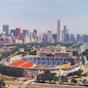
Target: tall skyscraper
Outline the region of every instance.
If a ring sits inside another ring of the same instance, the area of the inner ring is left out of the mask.
[[[23,30],[23,36],[29,36],[29,31],[27,30]]]
[[[82,42],[88,42],[88,35],[87,34],[83,34],[82,37]]]
[[[23,30],[23,43],[30,43],[30,39],[29,32],[28,30]]]
[[[20,39],[21,29],[20,28],[16,28],[16,34],[15,35],[16,39]]]
[[[6,36],[10,35],[9,34],[9,25],[3,25],[3,32],[5,35]]]
[[[42,37],[43,37],[41,33],[39,33],[38,38],[38,42],[41,43],[42,43]]]
[[[68,30],[66,25],[64,25],[64,33],[67,34],[68,34]]]
[[[68,42],[69,40],[69,35],[68,30],[66,25],[64,25],[64,28],[62,32],[62,41],[64,42]]]
[[[29,34],[29,39],[30,43],[34,42],[33,33],[31,31]]]
[[[43,37],[42,41],[43,43],[47,43],[47,34],[45,33],[43,33]]]
[[[74,42],[75,41],[75,37],[74,34],[71,33],[70,36],[70,38],[69,38],[71,42]]]
[[[11,29],[10,31],[10,35],[14,37],[15,37],[16,33],[16,30],[15,29]]]
[[[0,34],[0,45],[3,45],[4,44],[4,40],[3,36],[4,38],[3,34],[4,33]]]
[[[56,33],[52,35],[53,37],[53,42],[56,43],[57,41],[57,34]]]
[[[38,42],[37,30],[35,29],[33,32],[33,34],[34,42]]]
[[[16,32],[15,36],[16,42],[17,44],[21,44],[22,42],[21,29],[20,28],[16,28]]]
[[[47,34],[47,41],[48,43],[52,43],[52,39],[53,35],[52,37],[52,31],[48,31]]]
[[[81,41],[81,35],[79,34],[76,35],[76,40],[77,42]]]
[[[57,42],[61,42],[61,20],[57,20]]]

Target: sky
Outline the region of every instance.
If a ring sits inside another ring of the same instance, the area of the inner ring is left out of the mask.
[[[8,24],[10,25],[10,29],[15,29],[13,28],[19,27],[23,29],[29,29],[27,30],[32,31],[34,29],[38,29],[39,32],[44,32],[48,30],[52,30],[54,34],[57,30],[57,19],[61,19],[62,23],[62,28],[63,30],[63,25],[67,25],[68,30],[69,28],[70,33],[74,33],[75,34],[79,33],[84,34],[88,34],[88,0],[0,0],[0,32],[2,29],[2,25],[4,24]]]

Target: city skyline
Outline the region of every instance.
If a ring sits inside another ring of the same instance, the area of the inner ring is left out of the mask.
[[[57,26],[56,28],[57,24],[55,23],[57,23],[57,19],[61,19],[62,21],[62,25],[67,25],[68,28],[70,32],[74,33],[75,34],[80,33],[82,34],[87,33],[88,35],[88,29],[87,31],[88,27],[87,25],[88,21],[88,15],[87,17],[88,13],[87,11],[88,5],[88,1],[86,0],[85,1],[79,0],[0,0],[0,30],[3,24],[9,24],[11,28],[19,27],[19,28],[32,30],[36,29],[41,32],[47,32],[45,31],[50,30],[54,32],[58,31],[57,30]]]

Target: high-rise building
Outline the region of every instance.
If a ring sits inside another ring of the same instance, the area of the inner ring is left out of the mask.
[[[3,25],[3,32],[5,35],[6,36],[10,35],[9,34],[9,25]]]
[[[34,40],[34,42],[38,42],[37,30],[36,29],[33,31],[33,35],[32,33]]]
[[[88,35],[86,34],[85,34],[81,36],[82,40],[82,42],[88,42]]]
[[[53,42],[56,43],[57,41],[57,34],[53,34]]]
[[[53,35],[52,37],[52,31],[47,31],[47,41],[48,43],[52,43],[52,39]]]
[[[43,33],[43,37],[42,41],[43,43],[47,43],[47,34],[45,33]]]
[[[57,42],[61,42],[61,20],[57,20]]]
[[[42,43],[42,35],[43,34],[39,33],[38,38],[38,42],[41,43]]]
[[[12,40],[12,44],[13,44],[17,43],[15,41],[16,30],[15,29],[11,29],[10,31],[10,35]]]
[[[20,28],[16,28],[16,30],[15,39],[17,44],[21,44],[22,42],[21,29]]]
[[[29,32],[28,30],[23,30],[23,43],[30,43]]]
[[[23,30],[23,36],[29,36],[29,31],[27,30]]]
[[[81,37],[80,34],[77,34],[76,37],[76,41],[79,42],[81,41]]]
[[[11,29],[10,31],[10,35],[15,37],[16,33],[16,30],[15,29]]]
[[[75,41],[75,37],[74,34],[71,33],[70,36],[70,38],[69,38],[71,42],[74,42]]]
[[[31,31],[29,34],[29,39],[30,43],[34,42],[33,33]]]
[[[4,43],[3,33],[1,33],[0,36],[0,45],[3,45]]]
[[[64,42],[68,42],[69,40],[69,35],[68,30],[65,24],[64,27],[64,28],[62,32],[62,41]]]
[[[68,34],[68,30],[66,25],[64,25],[64,33],[67,34]]]
[[[20,39],[21,31],[21,29],[20,28],[16,28],[16,34],[15,35],[16,39]]]

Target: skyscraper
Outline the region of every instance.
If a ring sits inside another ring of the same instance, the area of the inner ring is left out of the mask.
[[[20,39],[21,29],[20,28],[16,28],[16,34],[15,35],[16,39]]]
[[[57,34],[53,34],[53,42],[56,43],[57,41]]]
[[[70,38],[69,38],[71,42],[74,42],[75,41],[75,37],[74,34],[71,33],[70,36]]]
[[[79,34],[76,35],[76,40],[77,42],[81,41],[81,35]]]
[[[6,36],[10,35],[9,34],[9,25],[3,25],[3,32],[5,35]]]
[[[88,42],[88,35],[87,34],[83,34],[82,37],[82,42]]]
[[[64,25],[64,30],[65,34],[68,34],[68,30],[66,25]]]
[[[61,42],[61,20],[57,20],[57,42]]]
[[[22,42],[21,29],[20,28],[16,28],[16,34],[15,35],[16,43],[21,44]]]
[[[29,32],[28,30],[23,30],[23,43],[30,43]]]
[[[42,43],[42,39],[43,37],[41,33],[39,33],[38,38],[38,42],[41,43]]]
[[[29,31],[27,30],[23,30],[23,36],[29,36]]]
[[[62,32],[62,41],[64,42],[68,42],[69,40],[69,35],[68,30],[66,25],[64,25],[64,28]]]
[[[16,30],[15,29],[11,29],[10,31],[10,35],[15,37],[16,33]]]
[[[35,29],[33,32],[33,34],[34,42],[38,42],[37,30]]]
[[[47,41],[48,43],[52,43],[52,39],[53,35],[52,37],[52,31],[48,31],[47,34]]]
[[[43,43],[47,43],[47,34],[45,33],[43,33],[43,37],[42,41]]]

